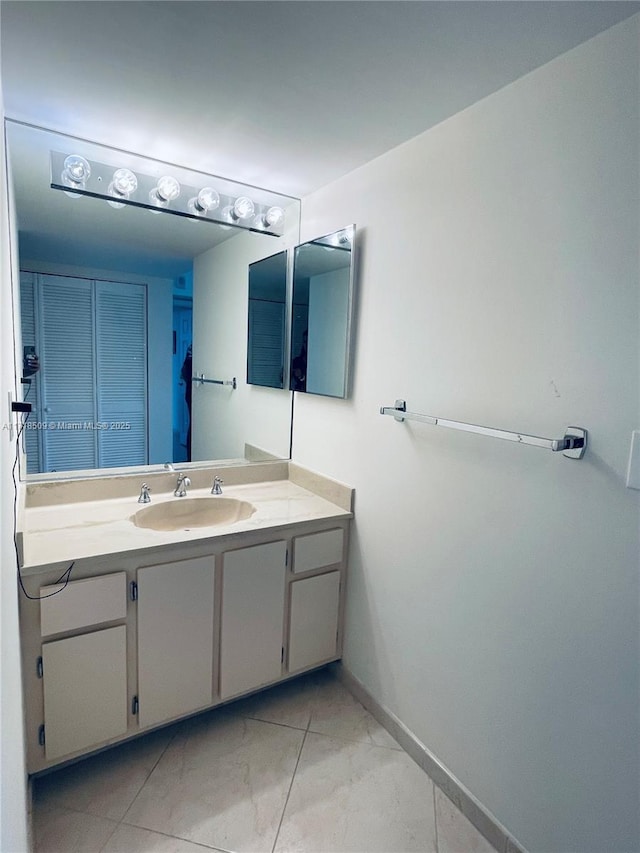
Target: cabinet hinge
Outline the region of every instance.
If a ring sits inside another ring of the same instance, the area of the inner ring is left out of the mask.
[[[288,568],[289,562],[289,548],[287,547],[285,554],[285,566],[287,566]]]
[[[284,645],[281,650],[281,663],[285,662],[284,661],[284,651],[285,653]]]
[[[37,658],[37,662],[36,666],[37,676],[39,679],[43,678],[43,659],[41,656]]]
[[[38,742],[40,746],[45,746],[45,725],[43,724],[39,727],[38,734]]]
[[[138,697],[134,696],[132,700],[131,711],[132,715],[137,715],[139,710],[139,704]]]
[[[133,602],[138,600],[138,586],[136,581],[130,581],[130,598]]]

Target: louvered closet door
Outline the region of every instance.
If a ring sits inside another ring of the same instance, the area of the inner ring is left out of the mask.
[[[48,427],[42,431],[43,471],[74,470],[96,467],[96,431],[90,427],[96,421],[95,400],[95,358],[93,320],[93,282],[84,279],[50,275],[41,277],[40,302],[42,339],[40,377],[42,396],[42,417]]]
[[[248,383],[273,387],[282,387],[283,379],[284,321],[284,307],[283,303],[251,299],[249,303],[249,343],[250,351],[248,357],[249,372]]]
[[[101,429],[97,430],[98,446],[98,467],[142,465],[148,462],[147,439],[147,335],[146,286],[96,281],[97,408]]]
[[[23,388],[25,400],[32,404],[32,412],[28,419],[27,426],[24,432],[24,442],[23,446],[27,457],[27,473],[36,473],[40,472],[41,449],[40,444],[41,432],[35,426],[43,421],[40,403],[40,374],[36,373],[29,377],[32,384]],[[35,275],[29,272],[21,271],[20,276],[21,328],[23,347],[33,346],[39,355],[40,350],[37,344],[36,320],[37,316]]]

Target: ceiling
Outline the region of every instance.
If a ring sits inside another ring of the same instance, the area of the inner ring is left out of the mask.
[[[5,111],[8,116],[170,162],[301,197],[382,154],[640,10],[637,2],[492,2],[407,2],[403,0],[348,2],[245,0],[86,2],[3,0],[0,6],[2,73]]]

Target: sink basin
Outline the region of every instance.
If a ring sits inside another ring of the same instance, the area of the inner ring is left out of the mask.
[[[255,511],[255,507],[247,502],[232,498],[210,497],[212,498],[180,498],[160,504],[147,506],[137,511],[131,518],[136,527],[161,531],[185,530],[233,523],[250,517]]]

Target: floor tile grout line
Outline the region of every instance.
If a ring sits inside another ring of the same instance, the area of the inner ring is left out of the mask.
[[[233,851],[223,848],[210,846],[203,842],[196,841],[179,835],[175,835],[156,829],[152,829],[132,823],[125,822],[123,818],[119,825],[128,828],[137,829],[163,836],[164,837],[176,840],[184,841],[190,844],[201,847],[205,850],[212,851],[215,853],[233,853]]]
[[[308,727],[311,721],[311,715],[310,713],[308,724],[303,736],[298,755],[285,801],[280,819],[274,839],[271,853],[275,853],[275,849],[290,797],[291,792],[300,761],[305,742],[309,731]]]
[[[135,825],[125,823],[124,820],[144,786],[178,733],[177,730],[168,740],[165,746],[161,751],[158,757],[149,771],[120,819],[115,819],[93,814],[92,812],[67,806],[57,806],[56,808],[74,813],[94,817],[98,817],[113,822],[114,826],[112,831],[97,853],[100,853],[109,842],[117,830],[121,825],[132,826]]]
[[[178,735],[178,731],[175,731],[169,739],[151,768],[145,777],[121,818],[120,819],[119,823],[122,823],[129,812],[154,771],[170,746]]]
[[[356,743],[379,749],[382,749],[397,753],[402,753],[407,754],[405,750],[401,747],[392,747],[376,743],[370,740],[348,737],[333,733],[319,732],[309,727],[307,730],[309,733],[318,735],[323,737],[327,737],[347,743]]]
[[[282,723],[275,721],[271,720],[267,720],[256,716],[240,715],[242,719],[247,719],[259,722],[263,722],[282,727],[291,729],[295,731],[300,731],[304,732],[307,731],[308,727],[295,726],[287,723]]]
[[[107,838],[104,843],[99,849],[98,853],[102,853],[102,852],[117,831],[120,826],[119,821],[114,827],[112,831]]]

